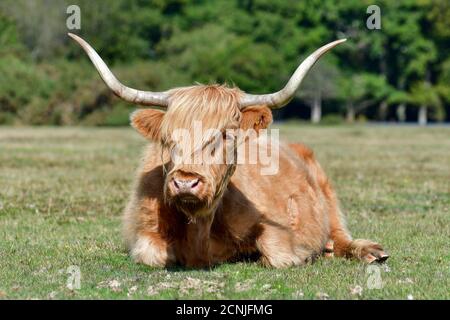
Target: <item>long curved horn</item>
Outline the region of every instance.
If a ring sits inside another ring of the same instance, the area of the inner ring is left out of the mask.
[[[114,93],[116,95],[124,100],[135,104],[167,107],[168,103],[168,94],[165,92],[158,92],[142,91],[127,87],[120,82],[113,74],[98,54],[88,43],[78,36],[69,32],[68,35],[78,43],[84,50],[87,54],[105,83]]]
[[[258,95],[246,94],[241,98],[240,105],[242,109],[248,106],[262,104],[274,109],[280,108],[287,104],[293,97],[296,90],[297,90],[306,74],[321,56],[328,51],[338,45],[346,41],[346,39],[340,39],[342,40],[337,40],[321,47],[314,52],[304,60],[296,70],[286,85],[283,89],[275,93]]]

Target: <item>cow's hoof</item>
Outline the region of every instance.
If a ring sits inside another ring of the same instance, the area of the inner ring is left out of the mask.
[[[365,262],[370,264],[373,263],[382,263],[386,261],[389,257],[389,256],[383,249],[380,245],[371,241],[363,239],[359,239],[352,242],[352,252],[354,256]]]
[[[386,261],[389,257],[390,256],[383,251],[381,251],[378,255],[370,253],[363,257],[363,261],[370,264],[373,263],[382,263]]]

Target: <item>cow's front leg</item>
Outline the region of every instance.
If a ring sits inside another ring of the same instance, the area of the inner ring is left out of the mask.
[[[261,254],[261,260],[264,265],[277,268],[281,268],[304,264],[312,258],[313,252],[304,248],[294,245],[294,240],[291,232],[278,226],[263,224],[263,231],[256,241],[257,247]]]
[[[147,265],[152,266],[162,267],[171,265],[175,263],[175,256],[173,252],[173,249],[168,242],[164,239],[157,233],[142,233],[138,235],[138,236],[136,241],[131,249],[131,255],[134,261],[138,263],[142,263]]]
[[[379,262],[383,262],[387,260],[389,256],[378,243],[373,242],[369,240],[363,239],[357,239],[352,241],[351,242],[346,252],[346,256],[356,258],[363,261],[367,263]]]

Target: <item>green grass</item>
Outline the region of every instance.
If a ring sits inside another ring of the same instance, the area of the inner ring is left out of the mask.
[[[281,127],[280,135],[293,141],[301,141],[313,147],[319,160],[333,181],[348,219],[348,226],[354,236],[373,239],[383,244],[391,256],[387,264],[379,268],[383,289],[369,289],[367,285],[373,271],[357,261],[323,258],[311,265],[283,270],[267,269],[255,263],[224,264],[210,270],[156,269],[132,263],[123,248],[120,233],[120,216],[128,196],[132,179],[145,141],[130,129],[42,128],[0,128],[0,298],[77,299],[105,298],[110,299],[238,298],[313,299],[327,296],[332,299],[406,299],[410,295],[415,299],[450,299],[450,211],[450,128],[382,127],[316,127],[290,124]],[[65,286],[68,278],[67,267],[77,265],[81,271],[81,289],[71,291]],[[352,293],[358,285],[363,289],[360,295]]]

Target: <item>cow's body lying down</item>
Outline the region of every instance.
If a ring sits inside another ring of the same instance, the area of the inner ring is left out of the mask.
[[[201,155],[201,159],[215,158],[237,152],[236,137],[236,129],[259,132],[271,123],[272,117],[270,109],[280,108],[291,100],[306,73],[323,54],[345,40],[337,40],[318,49],[302,62],[283,89],[272,94],[252,95],[235,88],[217,85],[199,85],[160,92],[141,91],[124,86],[114,76],[92,47],[76,35],[69,35],[83,47],[107,85],[116,95],[129,102],[166,108],[166,112],[152,109],[142,109],[133,115],[132,124],[143,136],[152,141],[146,152],[131,199],[124,213],[124,234],[130,252],[135,261],[154,266],[177,264],[195,267],[207,266],[248,256],[258,256],[265,265],[280,267],[303,264],[323,252],[329,239],[333,242],[335,256],[355,257],[368,262],[385,260],[387,256],[378,244],[365,240],[352,240],[344,225],[335,194],[324,173],[314,158],[311,151],[302,145],[281,145],[279,156],[279,169],[277,174],[262,175],[258,164],[229,162],[185,162],[184,155]],[[199,121],[205,129],[214,129],[217,135],[212,136],[194,129]],[[172,150],[182,151],[181,161],[174,161]],[[180,141],[175,138],[180,129],[189,139]]]
[[[206,215],[200,215],[192,220],[185,213],[166,203],[163,188],[165,179],[162,166],[160,145],[151,144],[146,150],[142,165],[138,173],[136,189],[125,212],[124,219],[124,231],[127,244],[133,258],[138,262],[154,266],[165,266],[177,264],[193,267],[201,267],[248,257],[258,257],[266,265],[276,267],[284,267],[303,264],[325,251],[327,243],[334,242],[334,252],[335,256],[355,257],[370,262],[386,258],[379,245],[366,240],[351,241],[340,212],[335,194],[322,169],[315,159],[311,150],[300,144],[280,144],[279,171],[276,175],[260,175],[261,169],[259,165],[237,165],[236,170],[214,212]]]

